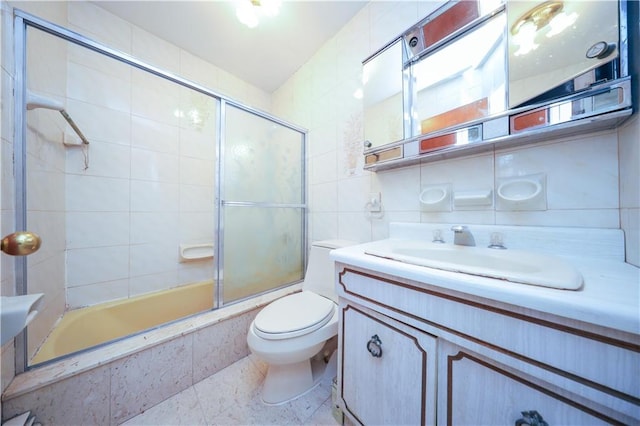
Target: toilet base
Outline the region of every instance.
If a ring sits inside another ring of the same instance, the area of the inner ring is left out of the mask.
[[[308,360],[292,364],[280,365],[269,365],[267,373],[262,390],[262,402],[268,405],[280,405],[295,399],[305,394],[315,388],[320,382],[323,377],[325,372],[335,371],[337,362],[335,357],[331,357],[328,365],[325,360],[322,352]]]

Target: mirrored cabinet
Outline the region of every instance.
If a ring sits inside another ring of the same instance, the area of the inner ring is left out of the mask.
[[[393,141],[400,141],[410,134],[405,132],[405,124],[403,115],[405,109],[403,93],[403,74],[402,70],[403,62],[402,39],[397,39],[363,63],[363,104],[366,111],[364,118],[365,148],[376,148]]]
[[[629,48],[626,33],[627,23],[639,18],[628,16],[626,0],[558,1],[465,0],[445,2],[436,10],[363,62],[365,142],[364,146],[365,168],[373,171],[486,150],[498,144],[505,146],[535,142],[545,138],[616,127],[632,114],[631,86],[628,68]]]

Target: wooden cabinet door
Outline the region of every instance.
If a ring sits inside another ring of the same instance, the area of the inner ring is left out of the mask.
[[[351,419],[365,425],[416,425],[435,424],[436,378],[436,338],[428,334],[370,310],[352,305],[342,305],[340,335],[339,391],[342,399],[343,409]]]
[[[621,424],[598,410],[593,405],[572,396],[541,381],[523,374],[511,368],[500,365],[463,348],[442,340],[439,341],[438,368],[439,379],[438,425],[516,425],[519,419],[527,420],[523,412],[532,418],[532,411],[536,412],[550,425],[584,425]],[[534,424],[526,422],[518,424]]]

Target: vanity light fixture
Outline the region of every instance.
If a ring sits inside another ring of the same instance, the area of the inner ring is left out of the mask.
[[[549,38],[561,33],[561,32],[570,27],[577,21],[579,14],[575,12],[570,13],[572,14],[567,14],[563,11],[553,17],[549,23],[550,31],[545,36]]]
[[[519,48],[515,55],[523,55],[539,47],[535,40],[538,32],[545,28],[549,29],[545,37],[552,37],[560,33],[574,24],[578,18],[578,13],[574,12],[567,14],[564,10],[564,2],[555,0],[545,2],[536,6],[528,11],[515,21],[510,30],[514,38],[514,42],[518,44]]]
[[[250,28],[254,28],[257,27],[260,21],[261,17],[275,17],[279,12],[281,4],[281,0],[236,0],[236,16],[240,22],[246,25]]]
[[[524,28],[535,28],[536,32],[545,26],[557,15],[561,12],[564,6],[562,1],[548,1],[537,6],[528,11],[518,19],[516,21],[511,28],[511,33],[515,36]]]

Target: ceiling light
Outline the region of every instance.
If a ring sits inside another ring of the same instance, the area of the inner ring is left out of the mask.
[[[236,0],[236,15],[239,21],[251,28],[257,27],[260,21],[261,17],[274,17],[279,13],[279,9],[281,5],[281,0]]]

